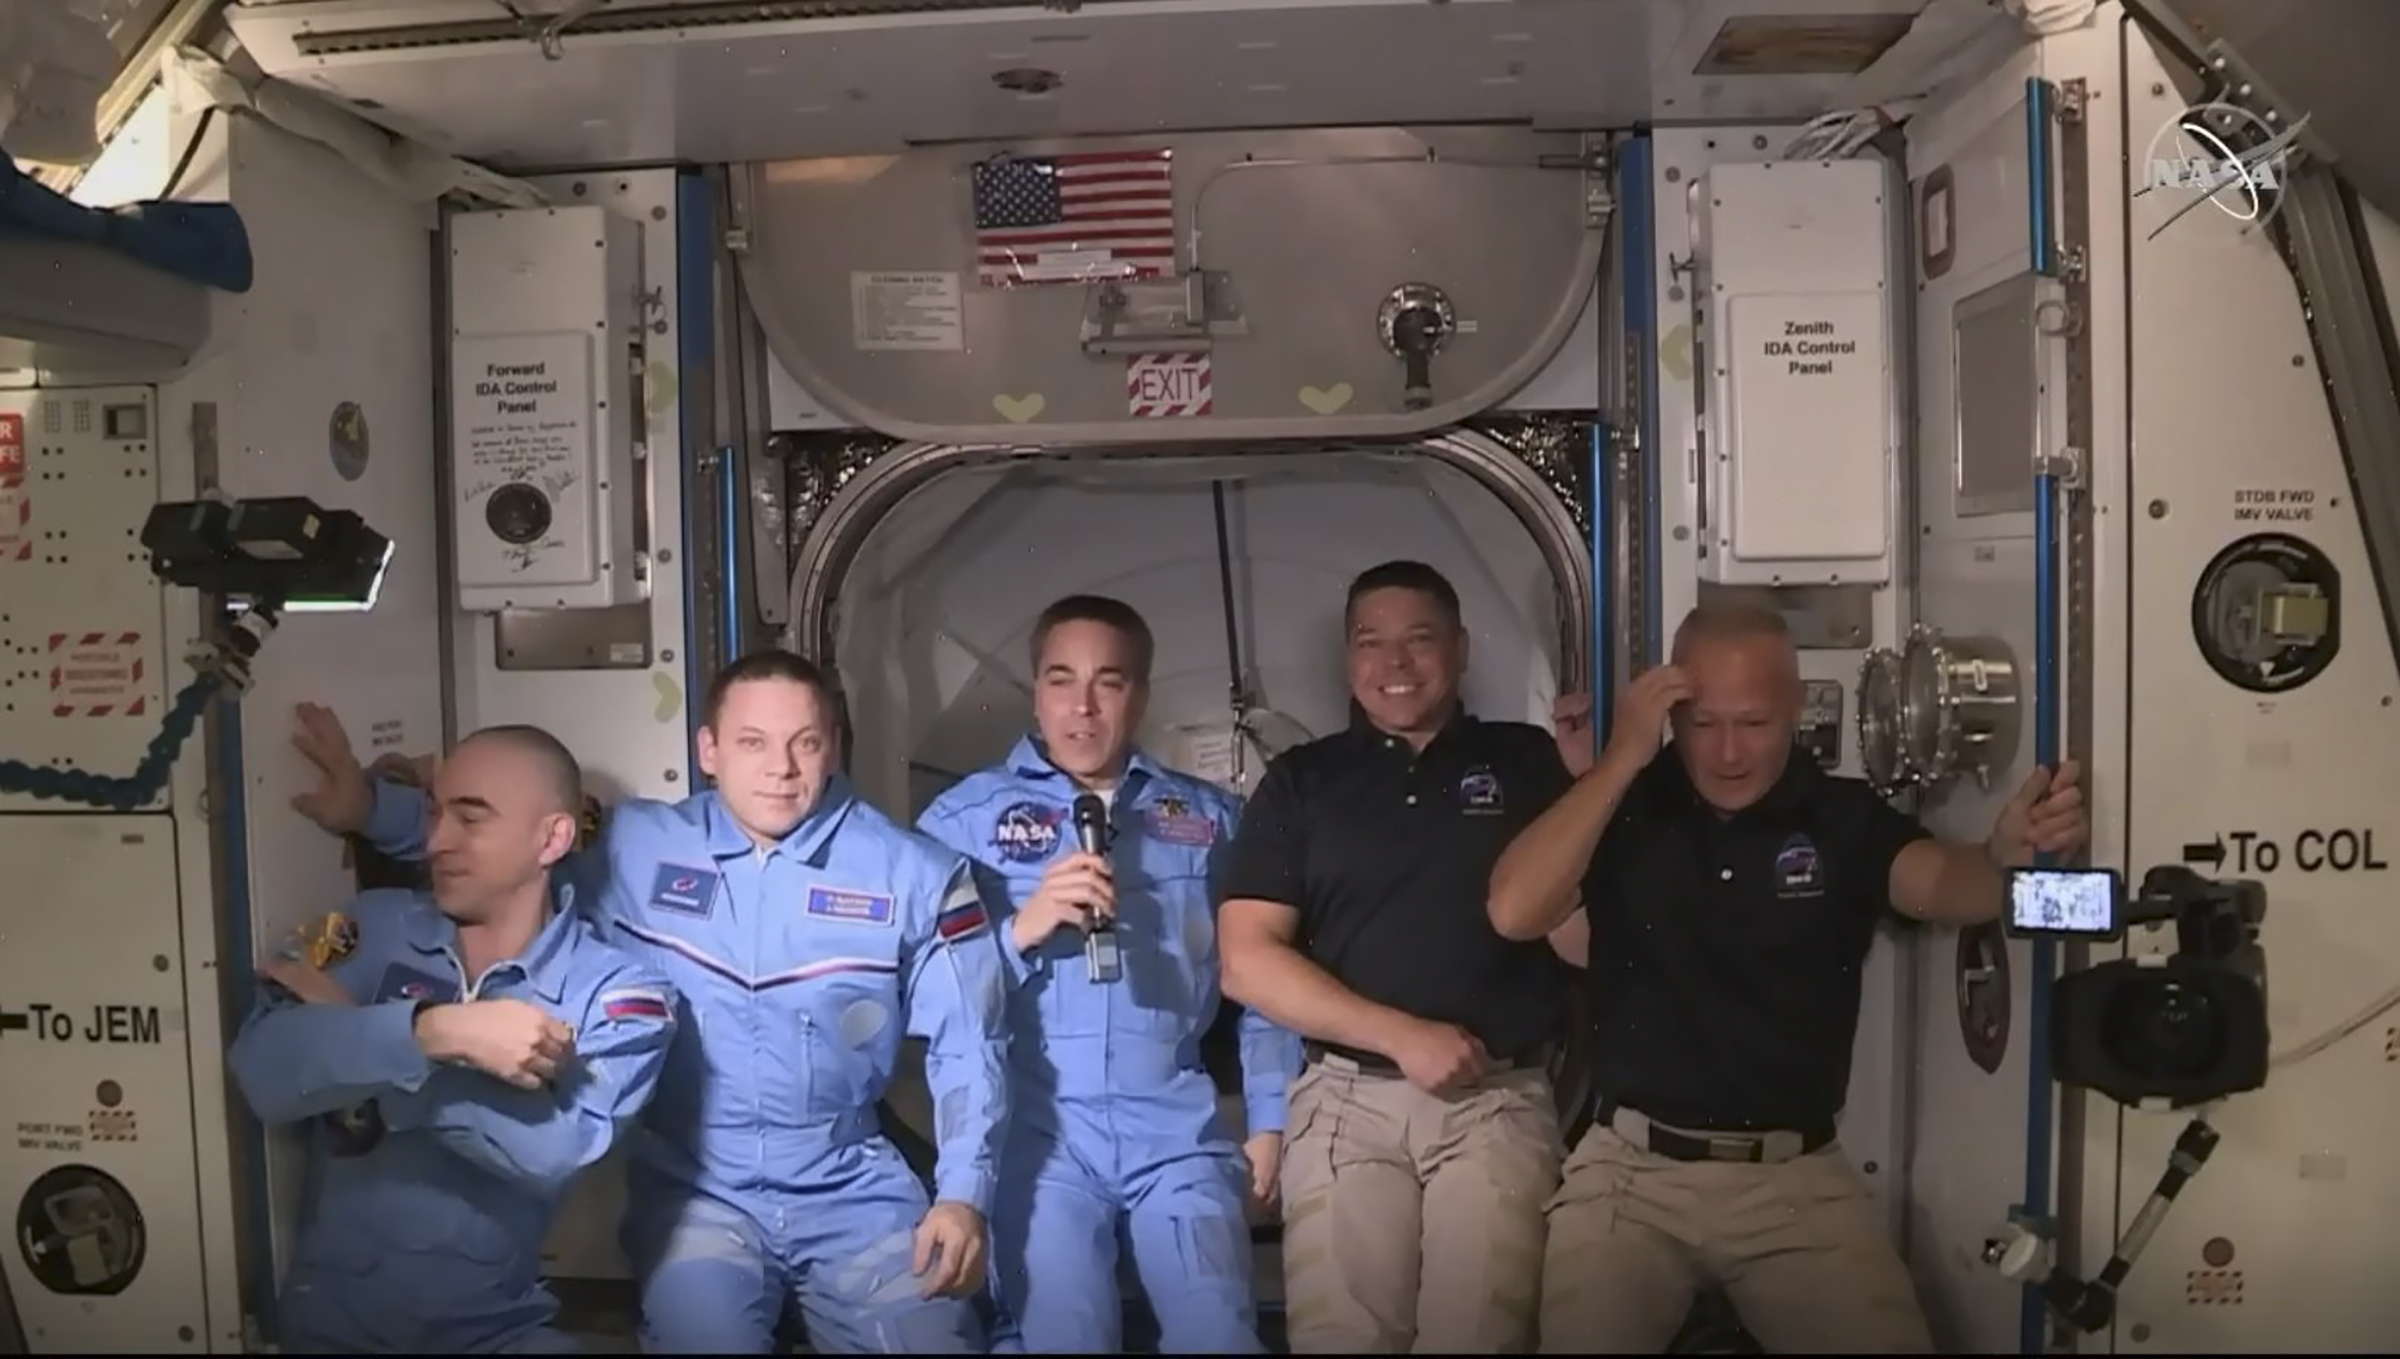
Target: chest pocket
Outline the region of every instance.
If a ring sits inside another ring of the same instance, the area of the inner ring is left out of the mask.
[[[788,1066],[790,1077],[812,1091],[812,1102],[837,1110],[857,1107],[863,1093],[892,1068],[906,1024],[902,1001],[901,894],[887,885],[868,886],[830,877],[804,877],[791,892],[777,894],[797,907],[775,911],[756,984],[762,1023],[761,1057]]]
[[[1136,810],[1120,828],[1116,855],[1123,940],[1125,1001],[1114,1028],[1179,1037],[1192,1028],[1202,1007],[1215,996],[1219,959],[1210,866],[1223,832],[1217,823],[1181,799],[1165,795]]]

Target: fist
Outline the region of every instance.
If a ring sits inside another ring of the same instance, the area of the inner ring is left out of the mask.
[[[1047,871],[1038,889],[1018,911],[1011,933],[1020,952],[1030,952],[1061,927],[1088,928],[1099,920],[1114,918],[1115,900],[1110,866],[1105,857],[1078,851],[1057,861]]]
[[[2005,867],[2030,866],[2037,854],[2064,855],[2083,849],[2089,838],[2089,816],[2079,784],[2080,770],[2075,760],[2065,760],[2054,771],[2038,766],[2001,812],[1989,844],[1993,859]]]
[[[1438,1093],[1479,1080],[1489,1069],[1488,1054],[1479,1040],[1456,1025],[1421,1020],[1391,1055],[1411,1083],[1430,1093]]]
[[[473,1066],[517,1088],[533,1090],[552,1080],[573,1051],[573,1029],[534,1005],[511,998],[431,1006],[417,1016],[416,1028],[422,1048],[432,1060]]]

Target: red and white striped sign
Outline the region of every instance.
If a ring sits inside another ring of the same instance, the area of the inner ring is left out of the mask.
[[[25,460],[24,423],[22,415],[15,413],[0,413],[0,561],[25,561],[31,558],[33,537],[30,527],[30,497],[24,486]]]
[[[1204,354],[1155,354],[1131,356],[1127,366],[1127,392],[1130,414],[1137,418],[1168,418],[1209,416],[1213,410],[1213,382],[1210,355]]]
[[[140,691],[145,669],[142,657],[142,635],[137,632],[50,633],[48,644],[53,717],[142,716],[146,710],[146,697]]]

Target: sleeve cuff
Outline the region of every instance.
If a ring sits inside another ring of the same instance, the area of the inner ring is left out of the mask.
[[[987,1169],[975,1168],[960,1170],[936,1168],[936,1200],[940,1202],[956,1202],[972,1208],[988,1223],[991,1217],[991,1202],[994,1196],[995,1175]]]
[[[1287,1102],[1284,1098],[1266,1097],[1255,1097],[1246,1100],[1247,1133],[1253,1136],[1264,1133],[1281,1133],[1286,1131]]]
[[[423,807],[422,797],[414,790],[402,788],[389,779],[378,777],[371,780],[372,804],[361,836],[381,851],[389,853],[393,847],[409,844],[415,840]]]
[[[375,1080],[403,1094],[415,1094],[431,1079],[435,1069],[417,1040],[414,1029],[419,1004],[413,1001],[395,1001],[364,1007],[361,1019],[361,1052],[375,1072]]]

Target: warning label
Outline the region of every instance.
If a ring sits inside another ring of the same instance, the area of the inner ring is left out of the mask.
[[[32,548],[30,496],[24,485],[26,464],[23,415],[15,413],[0,413],[0,561],[24,561],[30,559]]]
[[[142,716],[147,702],[141,691],[144,672],[141,634],[137,632],[51,633],[48,640],[52,710],[53,717],[81,717]]]
[[[1204,417],[1213,413],[1213,375],[1210,355],[1204,354],[1148,354],[1131,356],[1127,364],[1127,394],[1129,413],[1136,418]]]

